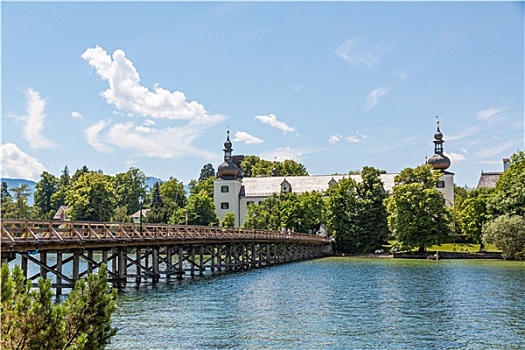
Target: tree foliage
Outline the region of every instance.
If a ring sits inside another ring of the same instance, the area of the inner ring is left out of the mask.
[[[117,207],[125,207],[128,215],[131,215],[140,209],[140,205],[138,201],[139,196],[145,197],[146,193],[145,186],[146,177],[144,173],[137,168],[132,167],[127,172],[116,174],[113,180],[113,185],[116,195],[116,203]]]
[[[115,208],[116,203],[115,198],[116,194],[110,176],[105,175],[93,172],[88,172],[79,176],[67,193],[68,213],[72,220],[108,221],[112,218]]]
[[[486,244],[491,243],[493,244],[502,251],[502,256],[506,259],[525,259],[525,218],[522,216],[505,214],[500,216],[484,225],[482,237]]]
[[[198,181],[201,182],[210,178],[215,178],[215,171],[214,167],[211,163],[207,163],[209,164],[206,164],[202,167]]]
[[[488,205],[493,217],[506,214],[513,215],[525,216],[525,152],[519,151],[511,157],[511,164],[507,170],[502,174],[496,186],[496,191],[494,196]]]
[[[7,264],[3,264],[1,270],[1,349],[10,349],[31,350],[35,349],[61,350],[86,349],[95,350],[104,349],[112,336],[116,333],[116,329],[111,327],[111,316],[115,309],[116,291],[109,292],[106,267],[102,265],[98,272],[89,276],[87,281],[79,280],[65,302],[58,304],[52,302],[51,279],[39,279],[37,289],[33,289],[30,281],[26,282],[21,269],[17,265],[11,272]]]
[[[204,191],[202,191],[197,194],[189,197],[187,205],[183,208],[179,208],[170,218],[169,223],[174,224],[185,224],[187,214],[189,225],[198,225],[213,226],[218,225],[219,221],[215,212],[215,205],[212,198]]]
[[[225,228],[234,228],[235,226],[235,214],[231,212],[227,212],[221,222],[221,226]]]
[[[488,188],[481,188],[479,189],[474,189],[469,191],[465,199],[460,202],[455,204],[458,208],[459,213],[458,217],[462,232],[469,240],[480,244],[480,252],[485,250],[482,238],[482,230],[483,226],[490,218],[490,214],[488,210],[488,203],[495,190]]]
[[[436,183],[440,177],[440,173],[432,171],[428,164],[414,168],[406,168],[396,177],[392,195],[387,201],[388,223],[394,237],[402,249],[409,250],[416,248],[423,252],[429,246],[443,244],[450,235],[450,215],[445,206],[443,195],[436,189]]]
[[[241,163],[241,167],[244,177],[267,176],[275,175],[280,176],[307,176],[308,173],[304,165],[293,160],[284,160],[283,162],[275,161],[269,161],[256,156],[245,156]]]
[[[59,207],[55,207],[53,202],[52,197],[58,190],[59,186],[59,179],[55,176],[45,171],[41,175],[39,182],[36,185],[34,196],[34,205],[37,212],[37,216],[42,219],[51,219],[58,208]]]

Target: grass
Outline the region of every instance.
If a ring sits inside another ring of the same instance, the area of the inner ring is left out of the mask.
[[[478,253],[480,245],[479,244],[461,243],[448,243],[444,244],[427,248],[428,251],[453,252]],[[493,245],[489,245],[485,247],[487,252],[501,252]]]

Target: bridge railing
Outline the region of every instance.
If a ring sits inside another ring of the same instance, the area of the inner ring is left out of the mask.
[[[44,221],[22,220],[1,220],[1,244],[9,246],[26,243],[63,242],[61,243],[84,241],[94,242],[113,241],[164,240],[201,240],[205,239],[224,240],[246,239],[262,240],[287,240],[291,241],[326,242],[327,238],[310,234],[298,233],[289,234],[281,231],[234,228],[225,228],[204,226],[155,224],[145,223],[141,225],[136,223],[114,223],[79,221]]]

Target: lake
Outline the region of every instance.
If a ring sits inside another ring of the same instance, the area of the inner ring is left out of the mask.
[[[525,262],[478,260],[443,260],[437,261],[393,259],[327,258],[310,261],[240,272],[169,281],[153,286],[129,287],[119,298],[113,325],[120,329],[107,349],[525,349]]]

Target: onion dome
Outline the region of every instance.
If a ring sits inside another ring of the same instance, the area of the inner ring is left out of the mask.
[[[450,166],[451,162],[449,158],[443,154],[443,143],[445,142],[443,139],[443,135],[440,130],[439,125],[439,120],[437,120],[437,129],[434,135],[434,145],[435,143],[434,155],[428,159],[427,164],[430,164],[434,170],[447,170]]]
[[[227,138],[224,144],[224,162],[219,165],[218,169],[217,176],[222,179],[234,179],[238,177],[240,172],[240,168],[235,164],[231,161],[232,149],[232,144],[229,138],[229,129],[227,132]]]
[[[434,170],[445,170],[449,168],[451,163],[450,159],[447,156],[438,154],[434,154],[433,156],[428,159],[427,163],[431,165]]]

